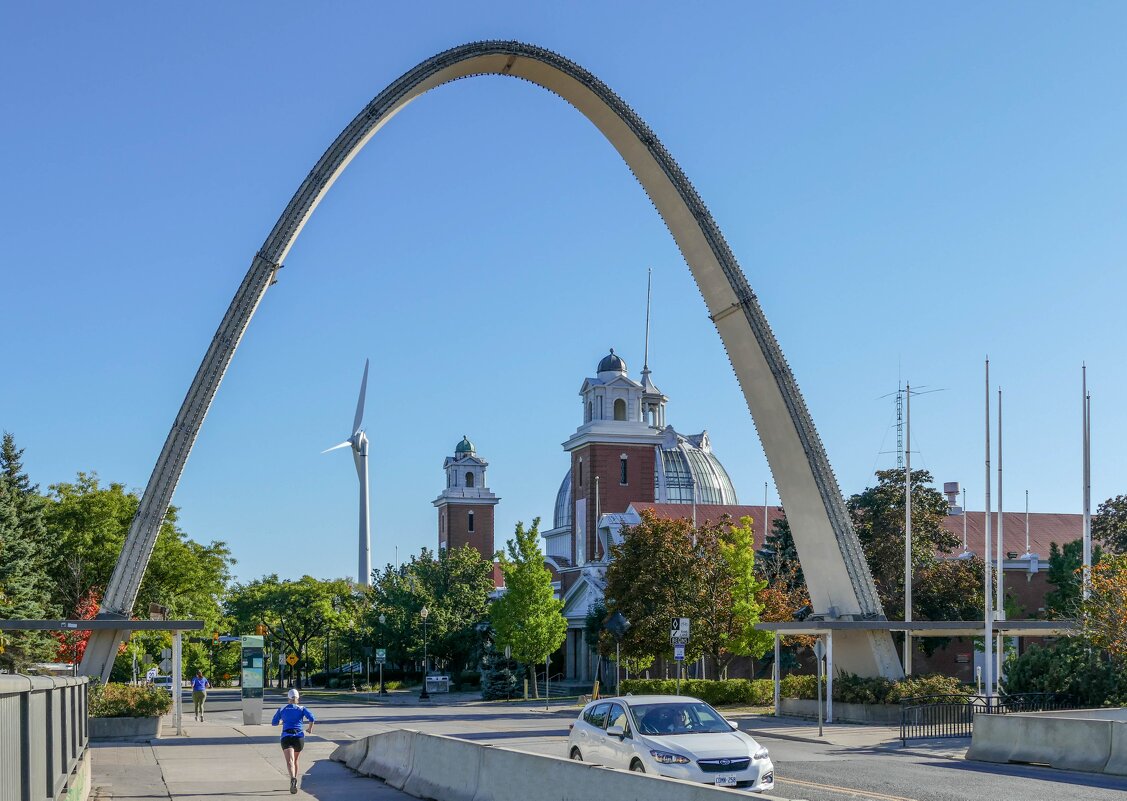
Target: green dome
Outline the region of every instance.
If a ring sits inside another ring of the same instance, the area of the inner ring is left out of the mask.
[[[475,453],[476,451],[475,447],[471,441],[464,435],[462,440],[457,445],[455,449],[455,454],[471,453]]]

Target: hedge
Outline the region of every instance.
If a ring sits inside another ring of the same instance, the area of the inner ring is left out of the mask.
[[[872,704],[897,704],[904,698],[934,695],[967,695],[967,688],[957,678],[935,674],[911,677],[896,681],[878,677],[869,678],[843,672],[833,679],[833,700],[845,703]],[[801,699],[815,699],[817,695],[817,680],[815,676],[791,674],[782,678],[780,690],[782,697]]]
[[[773,682],[769,679],[749,680],[745,679],[715,680],[688,679],[681,682],[681,694],[699,698],[712,705],[738,704],[756,706],[770,706],[773,702]],[[622,681],[621,692],[637,695],[672,695],[676,693],[677,681],[670,679],[631,679]]]
[[[121,717],[155,717],[166,713],[172,708],[173,698],[166,688],[147,685],[139,686],[117,683],[103,685],[99,682],[92,682],[89,687],[89,716],[98,718]]]
[[[898,704],[902,698],[932,695],[965,695],[969,692],[957,679],[936,674],[893,681],[882,678],[867,678],[841,672],[834,680],[833,693],[834,700],[845,703],[872,704]],[[681,681],[681,695],[697,697],[713,705],[739,704],[754,706],[770,706],[773,702],[773,682],[769,679],[697,680],[691,679]],[[780,693],[783,698],[812,699],[817,698],[817,679],[815,675],[789,674],[780,680]],[[630,679],[622,682],[621,692],[639,695],[672,695],[676,693],[676,681],[671,679]]]

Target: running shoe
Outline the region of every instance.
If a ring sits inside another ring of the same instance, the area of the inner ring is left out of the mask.
[[[291,778],[290,787],[290,794],[296,794],[298,790],[298,783],[296,778]]]

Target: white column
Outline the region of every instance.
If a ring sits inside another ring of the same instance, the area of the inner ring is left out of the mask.
[[[173,721],[177,736],[184,736],[182,724],[183,712],[182,705],[182,636],[180,631],[176,629],[173,633],[172,665],[173,713]]]
[[[991,556],[991,502],[990,491],[992,479],[990,467],[990,410],[989,359],[986,363],[985,398],[985,471],[984,534],[984,663],[985,668],[984,683],[986,696],[989,701],[994,696],[993,673],[993,628],[994,616],[992,599],[993,587]]]
[[[833,723],[833,679],[834,675],[833,662],[833,631],[828,629],[826,643],[826,684],[827,706],[826,723]]]
[[[774,633],[774,658],[773,671],[774,693],[774,716],[780,717],[780,682],[781,678],[780,661],[780,636],[777,630]]]

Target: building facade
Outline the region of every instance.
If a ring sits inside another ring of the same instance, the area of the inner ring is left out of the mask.
[[[446,487],[433,502],[438,514],[438,546],[440,551],[470,545],[479,551],[485,559],[494,564],[494,586],[500,586],[500,573],[494,561],[495,550],[495,508],[501,499],[488,488],[486,477],[488,462],[478,456],[474,444],[465,436],[455,447],[453,456],[446,457],[443,465],[446,478]]]

